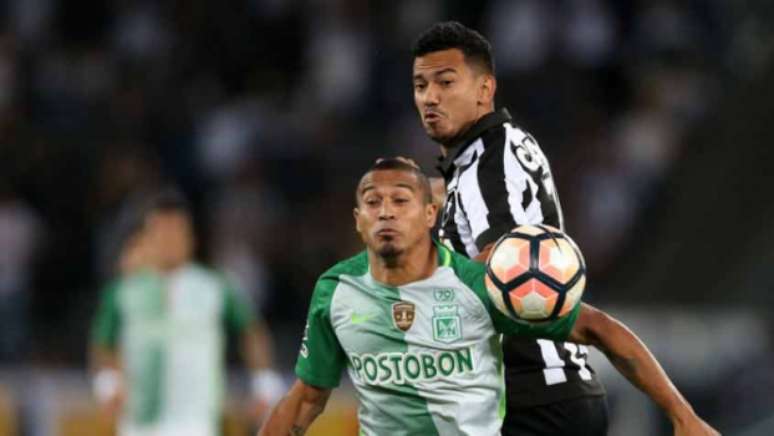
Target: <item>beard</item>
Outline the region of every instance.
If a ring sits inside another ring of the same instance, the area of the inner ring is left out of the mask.
[[[445,147],[449,147],[450,148],[456,145],[457,140],[460,135],[456,134],[442,133],[438,130],[431,129],[430,127],[425,126],[425,133],[432,141]]]
[[[398,248],[391,242],[387,242],[382,245],[376,250],[376,254],[383,259],[384,259],[388,267],[396,265],[398,257],[403,253],[403,250]]]
[[[449,138],[439,131],[428,126],[425,126],[425,131],[428,137],[434,142],[444,144]]]

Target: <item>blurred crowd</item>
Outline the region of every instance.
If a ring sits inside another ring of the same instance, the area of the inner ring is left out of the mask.
[[[748,6],[755,1],[685,0],[632,1],[578,0],[462,1],[254,0],[211,2],[128,0],[103,1],[10,0],[0,3],[0,244],[0,355],[5,362],[81,362],[87,324],[101,286],[112,275],[127,211],[146,194],[169,183],[179,186],[193,203],[200,242],[199,257],[225,270],[274,326],[288,325],[297,334],[314,280],[328,265],[359,250],[351,216],[354,185],[362,170],[377,157],[394,154],[412,156],[433,174],[437,148],[422,132],[412,101],[410,43],[419,32],[437,20],[456,19],[481,30],[495,46],[499,101],[540,143],[552,163],[568,225],[601,280],[627,245],[635,224],[646,218],[675,161],[680,158],[687,136],[697,129],[730,84],[754,78],[773,51],[760,43],[761,28]],[[84,337],[59,335],[59,331],[84,331]]]

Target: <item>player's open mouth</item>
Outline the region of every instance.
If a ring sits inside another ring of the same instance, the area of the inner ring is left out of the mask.
[[[440,113],[434,112],[425,112],[424,117],[425,121],[429,123],[438,121],[441,117]]]
[[[400,235],[398,234],[400,233],[395,230],[391,229],[382,229],[376,232],[377,236],[382,237],[390,238]]]

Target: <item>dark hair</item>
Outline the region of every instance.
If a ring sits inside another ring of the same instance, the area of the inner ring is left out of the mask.
[[[495,74],[495,68],[491,45],[485,37],[475,30],[467,27],[457,21],[438,22],[419,35],[412,45],[412,53],[414,58],[423,56],[429,53],[450,49],[460,49],[464,55],[466,62],[476,63],[483,67],[489,74]]]
[[[116,226],[116,231],[118,246],[122,249],[138,236],[139,236],[144,229],[144,222],[140,208],[138,204],[134,203],[130,203],[124,206],[119,216]]]
[[[162,190],[153,195],[149,198],[143,211],[143,218],[147,218],[150,214],[160,212],[171,212],[182,213],[191,217],[192,213],[190,205],[181,192],[177,188],[170,187]]]
[[[374,171],[385,170],[393,170],[409,172],[415,175],[425,203],[432,203],[432,190],[429,180],[418,165],[397,157],[389,157],[387,158],[380,158],[364,173],[363,177],[368,174]],[[359,188],[356,192],[356,204],[359,196]]]

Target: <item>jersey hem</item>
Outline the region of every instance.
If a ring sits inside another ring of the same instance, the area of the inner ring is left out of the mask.
[[[549,405],[579,398],[606,397],[607,393],[601,383],[594,386],[587,387],[579,383],[573,383],[564,387],[561,392],[553,392],[548,393],[531,391],[529,394],[521,393],[514,397],[508,396],[506,402],[506,414],[517,411],[520,413],[526,408]]]

